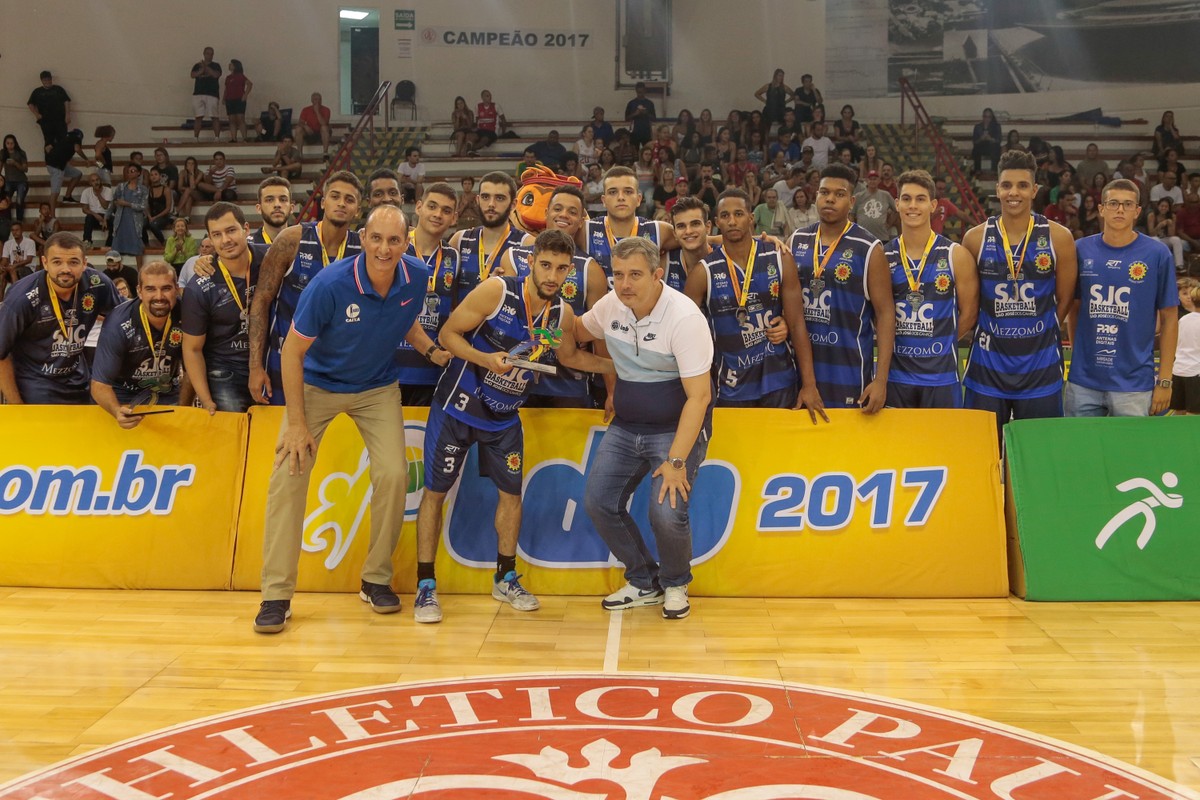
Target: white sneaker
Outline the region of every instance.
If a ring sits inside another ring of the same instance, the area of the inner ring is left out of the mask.
[[[656,588],[646,589],[641,589],[631,584],[627,584],[602,600],[602,607],[606,610],[621,610],[635,607],[661,605],[664,597],[662,590]]]
[[[414,620],[419,623],[439,623],[442,619],[442,612],[437,594],[435,581],[428,579],[419,582],[417,594],[414,603]]]
[[[662,612],[663,617],[667,619],[681,619],[687,617],[690,612],[688,592],[688,586],[682,586],[665,587],[665,599]]]
[[[492,593],[493,598],[500,601],[509,603],[516,611],[537,611],[540,607],[540,603],[537,598],[526,590],[519,582],[519,576],[515,572],[510,570],[502,580],[495,580]]]

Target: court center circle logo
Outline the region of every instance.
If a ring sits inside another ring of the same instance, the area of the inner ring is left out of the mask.
[[[0,786],[0,798],[173,798],[395,800],[406,798],[605,800],[861,800],[948,798],[1003,800],[1195,798],[1195,793],[1103,756],[980,719],[878,697],[811,686],[694,676],[618,674],[507,676],[374,687],[281,703],[209,718],[123,742]]]

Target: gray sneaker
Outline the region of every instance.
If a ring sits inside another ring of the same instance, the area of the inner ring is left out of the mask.
[[[418,582],[418,589],[414,603],[414,620],[419,623],[439,623],[442,619],[442,612],[436,590],[436,581],[429,579]]]
[[[663,617],[667,619],[681,619],[687,617],[690,611],[688,588],[685,584],[684,586],[665,587],[665,599],[662,612]]]
[[[493,598],[500,601],[509,603],[516,611],[534,611],[540,609],[540,603],[537,598],[526,590],[519,582],[519,575],[510,570],[502,579],[495,580],[492,593]]]
[[[606,610],[621,610],[635,607],[661,605],[664,601],[664,595],[662,590],[657,588],[641,589],[627,582],[623,587],[602,600],[602,607]]]

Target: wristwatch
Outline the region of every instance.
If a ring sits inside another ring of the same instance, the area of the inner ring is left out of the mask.
[[[435,343],[430,345],[425,352],[424,356],[426,360],[431,360],[432,355],[435,351],[444,349],[439,345]]]
[[[1165,389],[1170,389],[1173,385],[1173,379],[1159,379],[1156,383],[1157,387]]]
[[[685,459],[676,457],[674,458],[669,458],[668,460],[670,464],[674,469],[679,470],[683,470],[685,466]]]

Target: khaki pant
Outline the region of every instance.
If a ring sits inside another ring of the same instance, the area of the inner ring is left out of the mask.
[[[304,384],[305,413],[311,434],[319,446],[327,427],[339,413],[346,413],[354,422],[366,445],[372,490],[370,513],[371,518],[369,548],[362,570],[362,579],[377,584],[390,584],[393,573],[391,558],[398,544],[404,517],[407,486],[404,425],[400,390],[395,384],[364,392],[349,394],[335,393]],[[263,600],[290,599],[295,592],[309,481],[313,466],[309,464],[303,474],[289,475],[286,461],[271,473],[267,498],[262,577]],[[280,437],[289,424],[285,413]]]

